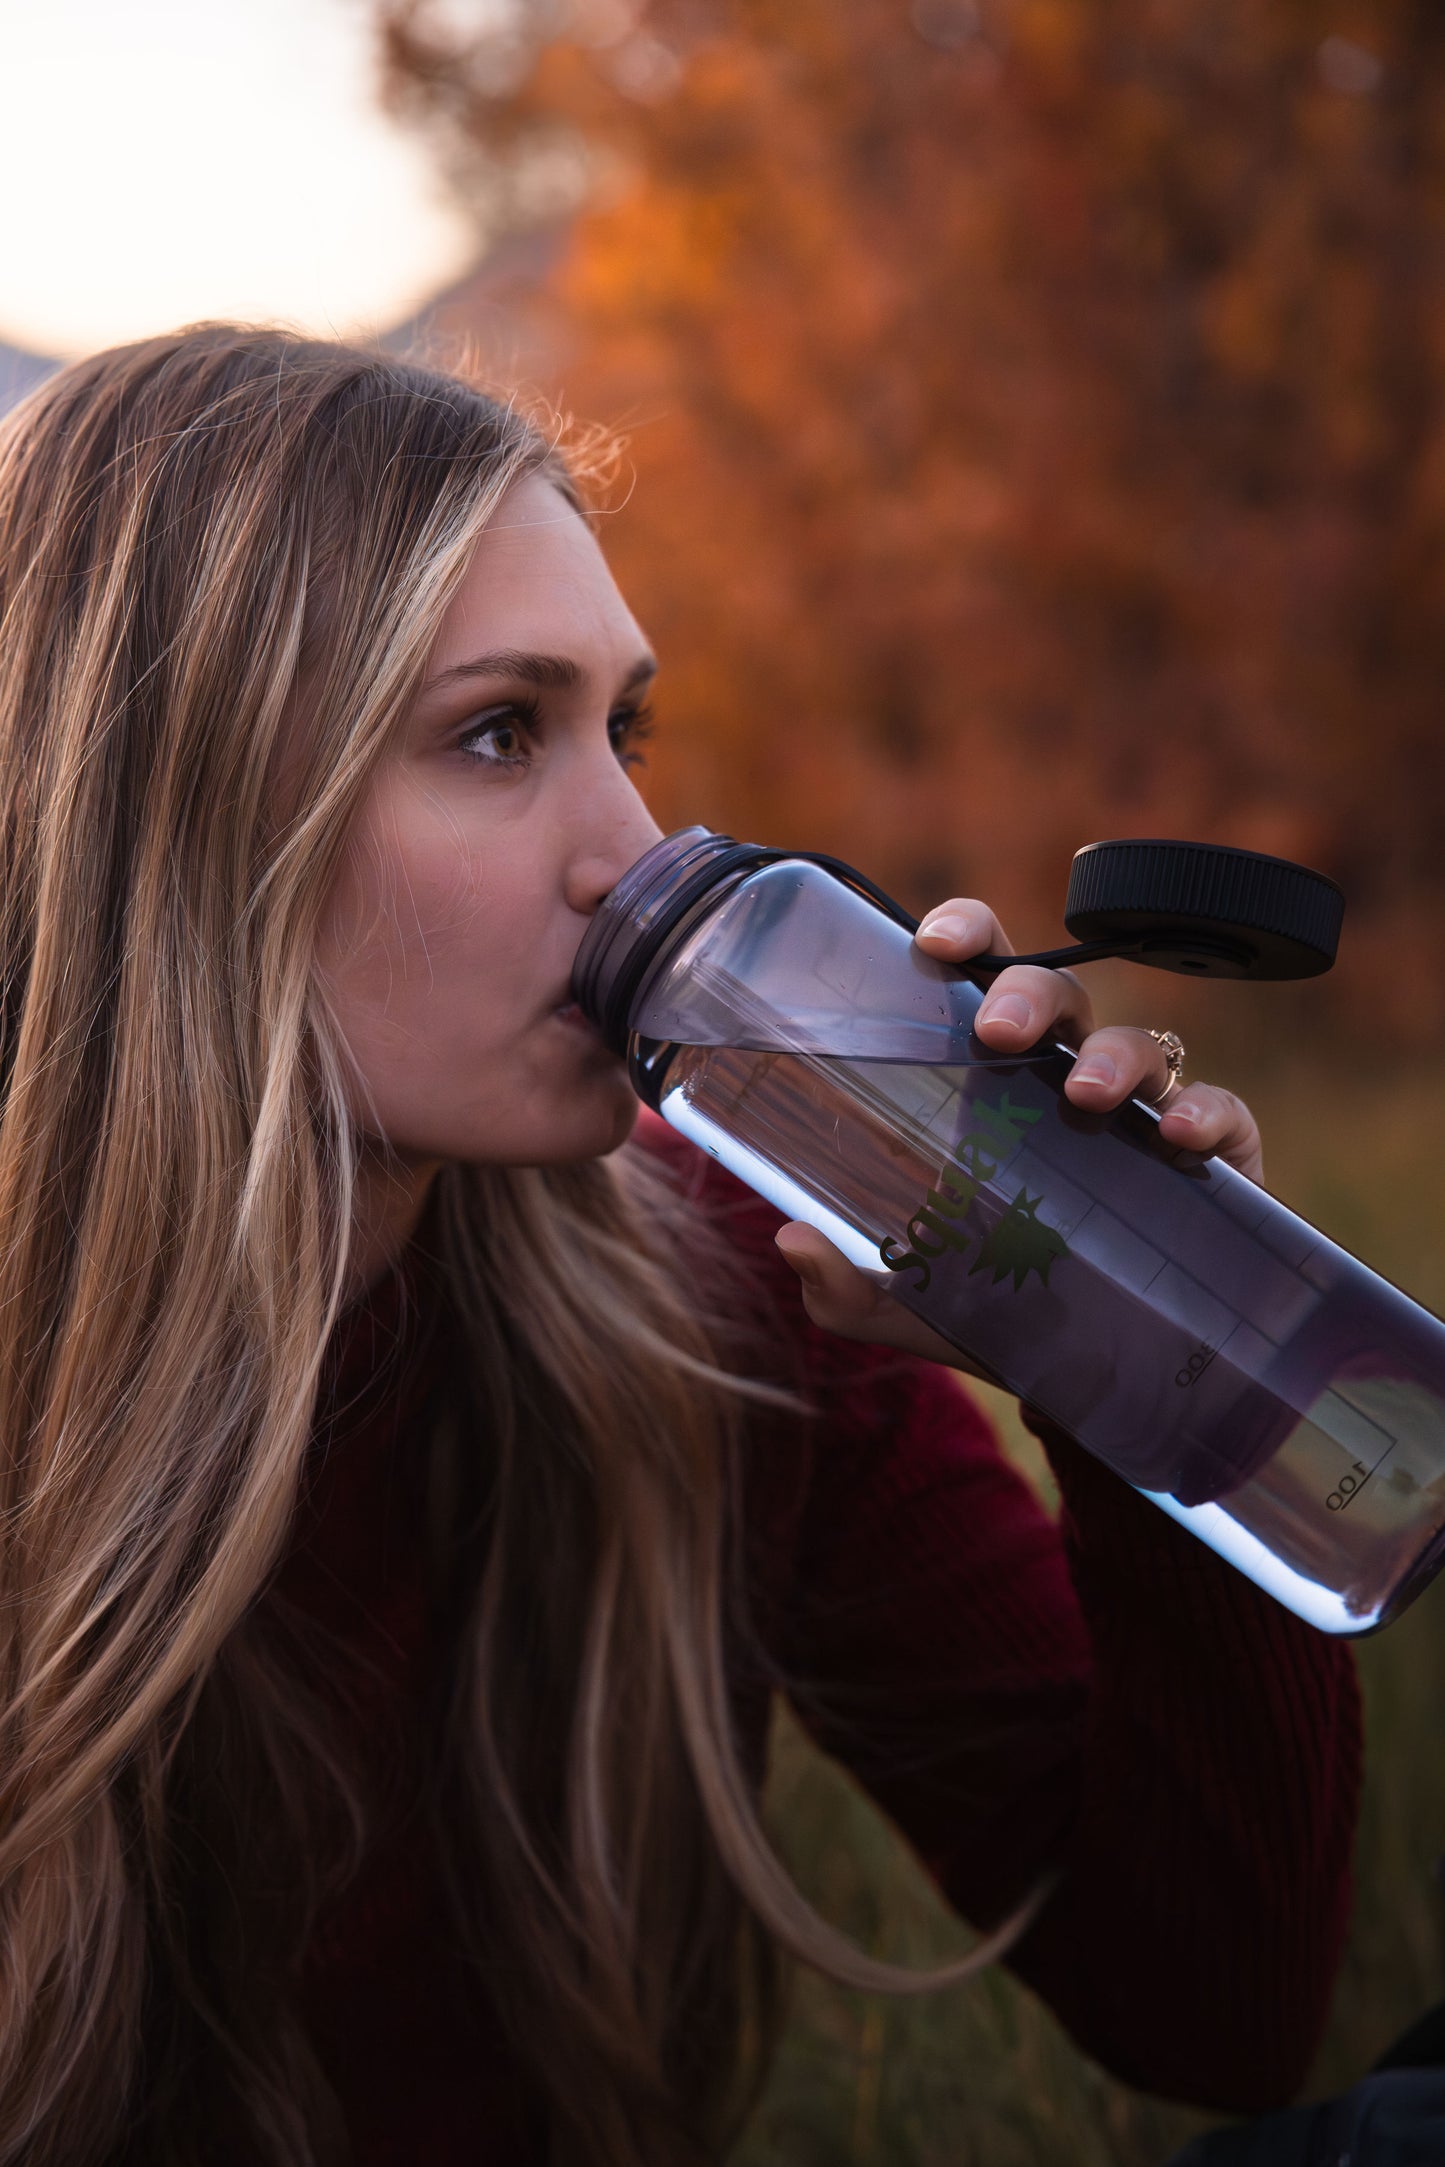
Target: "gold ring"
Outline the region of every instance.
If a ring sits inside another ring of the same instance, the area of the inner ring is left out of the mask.
[[[1182,1071],[1186,1055],[1184,1046],[1178,1035],[1172,1031],[1149,1029],[1147,1034],[1158,1044],[1165,1057],[1168,1079],[1162,1092],[1154,1100],[1144,1102],[1156,1110],[1164,1105],[1181,1086]]]

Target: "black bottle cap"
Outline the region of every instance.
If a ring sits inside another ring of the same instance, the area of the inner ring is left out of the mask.
[[[1328,971],[1335,959],[1345,906],[1340,890],[1325,876],[1289,861],[1230,847],[1154,839],[1097,842],[1079,851],[1073,861],[1065,913],[1067,930],[1079,941],[1136,944],[1129,959],[1192,975],[1268,979],[1304,978]]]

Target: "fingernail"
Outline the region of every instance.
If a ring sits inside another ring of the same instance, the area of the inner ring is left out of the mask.
[[[963,941],[970,937],[973,927],[969,915],[944,909],[927,915],[920,923],[917,937],[928,935],[950,940]]]
[[[1023,997],[1013,994],[1004,994],[987,1001],[979,1010],[978,1023],[1004,1023],[1026,1030],[1032,1025],[1033,1012],[1031,1006]]]
[[[1167,1115],[1192,1124],[1199,1122],[1202,1118],[1202,1110],[1188,1101],[1161,1110]]]
[[[822,1275],[816,1263],[806,1252],[789,1248],[779,1239],[775,1238],[775,1246],[802,1282],[812,1288],[819,1288],[823,1285]]]
[[[1112,1085],[1117,1079],[1117,1070],[1115,1062],[1107,1056],[1096,1053],[1076,1061],[1073,1074],[1082,1080],[1103,1085]]]

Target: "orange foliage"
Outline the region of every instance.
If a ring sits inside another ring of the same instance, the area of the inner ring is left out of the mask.
[[[638,487],[606,528],[613,565],[666,663],[655,789],[660,817],[839,851],[919,903],[958,890],[988,894],[1031,944],[1054,939],[1070,853],[1101,835],[1190,834],[1305,858],[1342,881],[1352,910],[1336,996],[1367,998],[1382,1028],[1445,1036],[1445,764],[1438,723],[1445,675],[1445,14],[1434,0],[979,0],[587,0],[563,36],[541,0],[521,0],[509,47],[420,0],[384,0],[381,16],[394,98],[433,128],[464,188],[511,182],[514,217],[549,215],[545,181],[586,144],[595,182],[531,297],[547,311],[550,388],[574,409],[628,426]],[[1387,991],[1383,956],[1404,944],[1412,960],[1409,998]]]

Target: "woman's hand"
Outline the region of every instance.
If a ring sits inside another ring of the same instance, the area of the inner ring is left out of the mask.
[[[1095,1028],[1088,993],[1073,973],[1020,965],[998,973],[976,1018],[976,1034],[996,1052],[1022,1051],[1048,1035],[1079,1047],[1079,1056],[1065,1083],[1065,1096],[1081,1109],[1107,1113],[1134,1095],[1155,1100],[1169,1082],[1165,1055],[1146,1029],[1127,1026]],[[961,1368],[972,1368],[960,1353],[895,1300],[889,1288],[852,1266],[822,1234],[804,1223],[792,1222],[779,1232],[777,1245],[799,1276],[808,1313],[822,1327],[855,1340],[882,1342]],[[1216,1086],[1192,1082],[1175,1093],[1161,1116],[1160,1131],[1165,1143],[1221,1158],[1254,1181],[1263,1178],[1259,1133],[1249,1109],[1233,1094]],[[958,964],[977,954],[1014,952],[992,912],[976,899],[949,900],[927,915],[915,938],[926,954]]]

